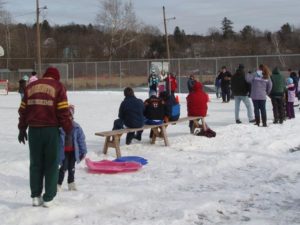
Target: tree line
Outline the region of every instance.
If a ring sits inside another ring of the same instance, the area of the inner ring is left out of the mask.
[[[99,61],[137,59],[158,59],[167,58],[167,53],[164,34],[156,27],[141,23],[137,19],[131,2],[123,2],[119,0],[105,0],[101,2],[102,6],[101,10],[96,17],[96,23],[87,25],[74,24],[62,25],[52,25],[46,20],[42,21],[40,25],[41,29],[41,47],[42,57],[44,61],[48,59],[67,61]],[[184,30],[177,26],[172,33],[168,35],[170,47],[171,58],[216,57],[242,55],[283,54],[300,53],[300,29],[294,27],[288,23],[284,24],[276,32],[266,31],[262,31],[250,25],[246,25],[244,28],[237,32],[234,31],[234,22],[226,17],[220,23],[220,28],[210,28],[207,35],[186,34]],[[6,53],[5,58],[35,58],[36,54],[36,24],[31,25],[19,23],[13,23],[9,13],[3,9],[3,5],[0,0],[0,44],[4,49]],[[9,65],[13,67],[22,65]],[[2,61],[0,67],[4,66]]]

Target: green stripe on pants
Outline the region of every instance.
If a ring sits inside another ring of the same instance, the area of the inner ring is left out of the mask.
[[[43,196],[43,201],[51,201],[56,195],[57,190],[58,172],[59,141],[59,129],[56,127],[29,127],[29,139],[30,161],[30,179],[31,197],[36,197],[41,196],[43,189],[43,180],[45,177],[45,192]]]

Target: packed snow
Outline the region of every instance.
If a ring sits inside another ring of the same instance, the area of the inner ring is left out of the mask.
[[[110,175],[106,174],[89,174],[84,161],[76,165],[75,180],[79,191],[68,191],[65,178],[62,190],[55,199],[55,204],[52,208],[32,207],[29,186],[29,156],[28,145],[19,144],[17,140],[18,109],[20,102],[20,95],[10,92],[8,96],[0,96],[1,124],[0,128],[1,144],[0,171],[0,225],[7,225],[92,225],[209,225],[213,224],[286,225],[300,224],[300,151],[289,151],[300,145],[300,113],[296,107],[296,119],[288,120],[282,125],[272,123],[272,109],[270,101],[267,102],[268,120],[268,128],[258,127],[248,123],[245,106],[241,104],[240,116],[243,124],[235,124],[234,113],[234,101],[224,104],[213,95],[210,95],[207,123],[218,135],[214,138],[194,136],[189,133],[188,122],[169,126],[167,132],[171,146],[166,147],[161,139],[155,145],[151,145],[149,139],[149,130],[144,131],[141,143],[137,141],[128,146],[125,145],[125,135],[121,141],[121,151],[123,156],[140,156],[146,158],[149,163],[137,172]],[[68,92],[69,102],[75,105],[75,119],[82,127],[85,133],[88,150],[87,157],[95,161],[106,159],[111,160],[115,159],[115,150],[110,148],[107,155],[101,154],[105,138],[93,135],[95,132],[111,130],[114,118],[117,118],[119,105],[123,98],[123,92]],[[186,116],[186,94],[180,94],[181,116]],[[137,92],[136,96],[144,100],[148,97],[146,92]]]

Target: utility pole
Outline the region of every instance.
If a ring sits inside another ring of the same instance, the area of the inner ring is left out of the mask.
[[[40,24],[39,19],[40,11],[39,4],[39,0],[36,0],[36,46],[37,56],[36,54],[37,60],[37,73],[38,73],[40,77],[42,72],[41,69],[41,51],[40,34]]]
[[[170,61],[170,54],[169,45],[168,36],[166,22],[165,12],[165,8],[163,5],[163,15],[164,25],[165,35],[166,41],[167,55],[168,61]]]

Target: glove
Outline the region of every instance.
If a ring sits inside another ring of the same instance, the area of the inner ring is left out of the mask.
[[[22,129],[23,130],[19,130],[18,140],[20,144],[21,143],[25,144],[25,140],[26,142],[28,138],[27,139],[27,134],[26,130]]]
[[[82,161],[84,159],[86,155],[85,154],[81,154],[79,157],[80,161]]]

